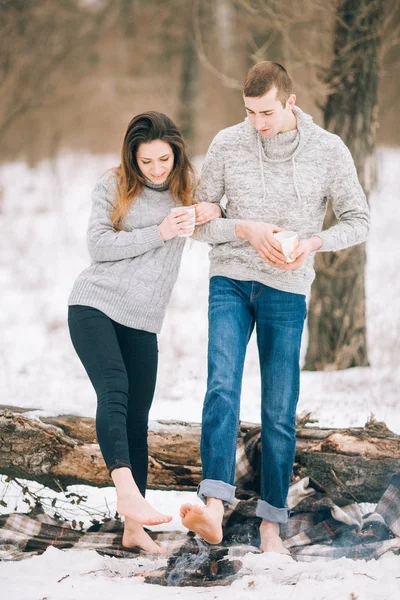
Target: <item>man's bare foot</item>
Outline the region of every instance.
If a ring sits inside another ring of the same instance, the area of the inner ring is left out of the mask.
[[[122,545],[127,548],[132,548],[137,547],[147,552],[159,554],[166,554],[167,550],[156,543],[152,539],[144,530],[142,524],[126,517],[124,525],[124,531],[122,541]]]
[[[289,550],[284,546],[281,538],[280,537],[280,532],[279,523],[271,522],[263,520],[260,526],[260,539],[261,537],[260,549],[264,552],[274,552],[276,553],[290,555]]]
[[[156,525],[169,522],[172,520],[172,516],[168,516],[161,513],[151,506],[140,493],[131,493],[124,495],[118,495],[117,500],[117,512],[122,515],[139,523],[139,524]]]
[[[197,505],[185,504],[181,506],[180,513],[183,525],[201,536],[206,541],[211,544],[217,544],[221,542],[223,537],[222,524],[224,509],[222,501],[217,499],[209,498],[207,502],[207,506],[203,507]]]

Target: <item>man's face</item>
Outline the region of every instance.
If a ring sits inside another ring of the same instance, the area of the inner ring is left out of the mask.
[[[296,99],[296,95],[292,94],[283,108],[281,101],[276,98],[277,92],[275,86],[263,96],[257,98],[245,96],[244,101],[248,118],[252,125],[266,138],[270,138],[281,132],[293,129],[293,116],[292,109]]]

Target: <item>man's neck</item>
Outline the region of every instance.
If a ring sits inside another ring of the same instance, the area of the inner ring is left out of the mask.
[[[279,133],[282,133],[292,131],[297,129],[297,120],[293,112],[294,111],[290,111],[288,118],[286,122],[283,126]]]

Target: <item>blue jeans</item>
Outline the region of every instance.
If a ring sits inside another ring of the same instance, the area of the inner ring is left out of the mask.
[[[294,461],[296,437],[296,407],[298,402],[300,374],[299,360],[301,339],[306,311],[306,300],[304,295],[280,291],[254,281],[239,281],[217,275],[210,280],[209,307],[208,381],[203,410],[201,448],[203,479],[197,493],[203,500],[207,497],[219,498],[229,505],[234,499],[235,459],[239,421],[240,399],[244,364],[247,345],[255,325],[256,327],[261,376],[262,471],[261,476],[261,498],[258,502],[256,515],[267,520],[282,523],[287,522],[288,514],[286,499]]]

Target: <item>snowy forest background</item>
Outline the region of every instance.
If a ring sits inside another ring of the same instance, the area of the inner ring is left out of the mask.
[[[338,42],[338,7],[347,3],[295,1],[229,0],[148,0],[66,0],[58,4],[48,0],[14,0],[0,4],[1,27],[0,104],[0,217],[3,227],[0,275],[4,290],[2,297],[1,387],[3,403],[34,407],[57,413],[94,414],[95,397],[69,341],[65,317],[67,297],[75,277],[89,262],[84,240],[92,188],[97,178],[109,167],[118,164],[121,141],[131,116],[146,109],[162,110],[174,118],[184,133],[198,169],[215,132],[245,118],[240,91],[247,69],[259,59],[280,60],[293,76],[300,107],[309,112],[320,125],[326,123],[328,99],[339,95],[341,85],[330,76]],[[350,5],[359,39],[345,47],[345,93],[364,111],[367,133],[358,135],[363,147],[342,135],[353,151],[362,181],[370,198],[373,225],[367,255],[365,285],[366,356],[354,364],[369,364],[369,368],[339,370],[335,357],[319,372],[303,371],[300,410],[313,410],[325,425],[362,425],[371,410],[395,429],[399,418],[397,410],[399,332],[397,258],[399,151],[400,128],[397,113],[400,11],[398,1],[358,0]],[[184,410],[188,420],[199,420],[206,375],[207,246],[189,241],[160,341],[160,370],[155,407],[158,417],[173,418]],[[250,346],[243,396],[243,419],[258,421],[258,361],[253,340]],[[363,49],[363,69],[379,91],[374,101],[361,86],[356,88],[357,44]],[[323,330],[328,331],[336,308],[340,323],[364,300],[356,296],[345,314],[333,305],[314,341],[319,352],[324,347]],[[378,41],[369,60],[371,31]],[[303,342],[303,364],[308,342],[307,330]],[[359,332],[348,327],[355,339]]]

